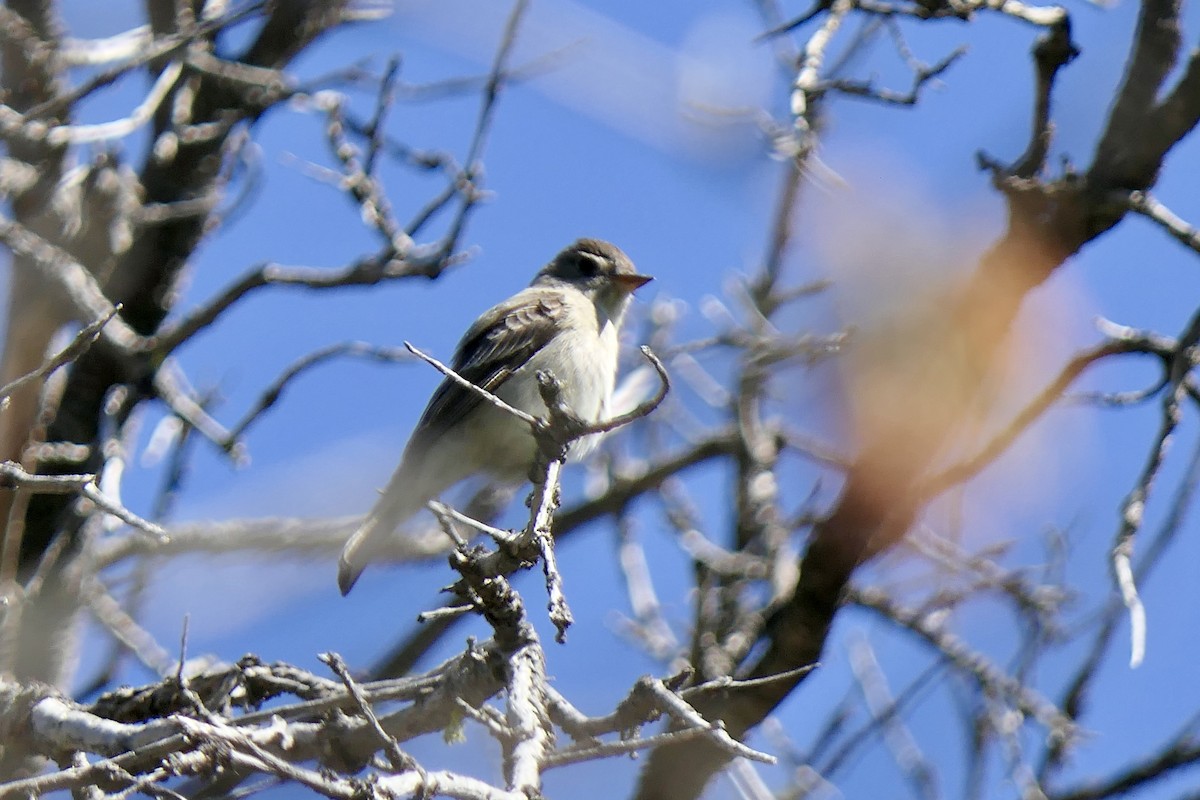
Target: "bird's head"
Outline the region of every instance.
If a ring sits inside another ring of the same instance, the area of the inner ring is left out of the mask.
[[[650,276],[639,274],[628,256],[616,246],[603,240],[585,238],[577,241],[563,250],[537,274],[533,285],[552,285],[570,284],[581,290],[611,317],[619,319],[635,290],[651,280]]]

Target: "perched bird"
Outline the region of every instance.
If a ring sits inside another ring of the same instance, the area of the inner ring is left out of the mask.
[[[529,287],[484,312],[464,334],[453,360],[453,371],[516,408],[540,417],[546,413],[535,374],[549,370],[562,385],[562,397],[576,416],[590,423],[606,417],[617,371],[619,327],[633,292],[652,278],[637,273],[630,259],[617,247],[605,241],[584,238],[568,246],[537,274]],[[514,483],[526,478],[536,456],[536,444],[528,425],[447,378],[436,389],[410,438],[398,466],[373,509],[347,543],[340,558],[338,580],[342,594],[348,593],[371,558],[372,550],[386,540],[398,526],[449,486],[481,472]],[[596,436],[574,442],[570,456],[578,458],[595,446]]]

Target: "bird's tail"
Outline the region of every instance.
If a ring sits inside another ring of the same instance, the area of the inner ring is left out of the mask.
[[[346,543],[339,559],[338,570],[338,584],[342,595],[347,595],[377,551],[395,531],[399,525],[419,510],[425,501],[406,490],[404,484],[397,485],[398,474],[363,522]]]

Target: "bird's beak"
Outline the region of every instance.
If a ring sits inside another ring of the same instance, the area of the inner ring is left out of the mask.
[[[636,274],[615,274],[612,279],[626,292],[631,293],[652,280],[651,276]]]

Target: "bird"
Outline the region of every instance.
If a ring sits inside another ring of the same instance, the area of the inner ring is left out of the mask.
[[[581,238],[561,251],[537,273],[528,287],[482,313],[462,336],[452,362],[452,371],[516,408],[538,417],[546,415],[536,376],[541,371],[550,371],[561,384],[563,401],[578,418],[589,423],[606,418],[617,375],[620,326],[635,291],[653,278],[639,273],[623,250],[601,239]],[[346,543],[338,563],[338,583],[343,596],[350,591],[378,547],[404,522],[447,488],[473,475],[482,474],[513,484],[527,477],[537,455],[537,446],[529,425],[447,377],[437,387],[412,433],[395,470],[371,511]],[[579,459],[596,446],[600,436],[587,436],[571,444],[570,458]]]

